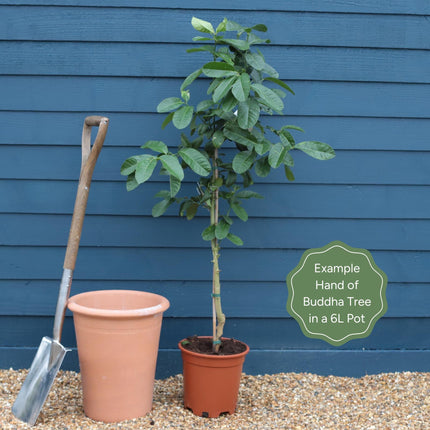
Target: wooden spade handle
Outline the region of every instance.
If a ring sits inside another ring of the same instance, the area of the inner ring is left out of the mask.
[[[80,240],[90,186],[95,165],[103,145],[107,131],[109,122],[109,118],[98,116],[90,116],[85,118],[82,135],[82,160],[80,176],[71,225],[63,269],[67,269],[74,270],[79,247]],[[91,126],[99,127],[98,133],[91,149]]]

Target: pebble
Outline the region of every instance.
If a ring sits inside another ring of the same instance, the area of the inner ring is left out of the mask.
[[[307,373],[283,373],[271,375],[242,375],[239,397],[236,413],[211,419],[196,416],[182,407],[182,374],[162,380],[155,380],[153,410],[144,417],[113,424],[95,422],[83,414],[80,375],[74,372],[60,371],[35,426],[31,427],[17,420],[11,413],[11,407],[28,370],[0,370],[0,429],[5,430],[36,429],[59,429],[63,430],[92,429],[246,429],[264,430],[268,429],[309,430],[358,429],[375,430],[430,429],[430,373],[408,372],[367,375],[362,378],[323,376]]]

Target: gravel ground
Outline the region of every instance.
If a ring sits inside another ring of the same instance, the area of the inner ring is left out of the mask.
[[[38,429],[193,429],[346,429],[430,429],[430,373],[414,373],[408,372],[371,375],[360,378],[321,376],[305,373],[299,374],[291,373],[257,376],[243,374],[236,414],[213,419],[197,417],[182,407],[182,374],[155,382],[153,410],[146,417],[115,424],[105,424],[93,421],[84,416],[82,407],[80,377],[78,373],[60,371],[35,427],[30,427],[16,420],[9,410],[28,371],[0,370],[0,428],[4,430],[33,428]]]

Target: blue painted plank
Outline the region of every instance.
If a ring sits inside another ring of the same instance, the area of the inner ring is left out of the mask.
[[[361,0],[353,3],[348,0],[338,0],[334,2],[330,0],[308,0],[304,2],[300,0],[289,0],[287,4],[284,0],[271,0],[263,5],[258,1],[241,0],[233,2],[226,0],[219,0],[215,3],[211,2],[202,2],[198,0],[188,0],[184,1],[174,0],[146,0],[144,6],[141,0],[61,0],[57,1],[51,0],[1,0],[0,5],[30,5],[67,6],[102,7],[155,8],[187,9],[196,10],[240,10],[245,11],[253,10],[262,11],[266,10],[273,11],[306,11],[329,12],[365,13],[374,14],[397,14],[430,15],[430,6],[426,0],[415,0],[409,3],[402,0],[380,0],[376,3],[372,0]]]
[[[98,112],[112,111],[119,112],[154,112],[159,102],[164,98],[178,95],[181,80],[176,79],[104,77],[35,77],[1,76],[2,97],[0,101],[0,110],[68,111],[75,112],[89,111]],[[383,83],[309,82],[294,81],[289,83],[297,94],[286,99],[286,113],[293,115],[309,115],[385,117],[398,117],[429,118],[430,106],[430,85]],[[191,103],[206,96],[205,87],[201,81],[194,84],[196,88],[192,94]]]
[[[313,218],[251,218],[248,223],[238,222],[234,224],[235,233],[244,239],[243,248],[253,248],[276,249],[287,247],[294,249],[308,249],[316,243],[327,243],[340,237],[347,243],[354,243],[356,247],[378,250],[395,250],[424,251],[429,250],[430,236],[430,220],[344,219],[318,219],[318,223]],[[86,215],[80,246],[93,247],[184,247],[203,247],[207,245],[201,238],[201,233],[208,223],[206,216],[200,216],[189,222],[184,217],[156,218],[149,216],[120,216]],[[0,245],[13,246],[66,246],[71,219],[71,215],[19,214],[0,214]],[[222,248],[237,248],[227,240],[222,242]]]
[[[267,374],[283,372],[310,373],[339,376],[360,377],[372,374],[409,371],[426,372],[430,370],[429,364],[430,354],[429,350],[403,351],[329,351],[272,351],[252,351],[246,359],[243,370],[249,374]],[[162,368],[160,368],[160,374],[164,375]]]
[[[259,199],[250,200],[243,205],[252,217],[260,217],[339,218],[376,218],[395,219],[400,218],[429,219],[429,210],[425,202],[430,201],[430,189],[426,186],[374,185],[329,185],[284,183],[286,184],[258,184],[253,186],[254,190],[265,196],[264,201]],[[77,181],[2,180],[0,184],[0,195],[5,196],[0,201],[0,212],[59,214],[72,213],[77,185]],[[168,188],[167,183],[147,183],[145,187],[129,192],[125,191],[125,182],[93,182],[87,209],[87,214],[110,215],[150,215],[152,206],[159,200],[153,197],[159,190]],[[194,192],[194,185],[184,184],[180,193],[186,195]],[[166,215],[177,215],[178,207],[167,210]]]
[[[353,377],[360,377],[372,374],[409,371],[424,372],[429,372],[430,350],[402,351],[395,350],[389,351],[281,351],[271,350],[265,351],[251,350],[246,358],[243,369],[245,373],[253,375],[264,374],[286,373],[290,372]],[[36,348],[22,348],[0,347],[0,368],[11,368],[16,369],[29,368],[36,352]],[[182,373],[182,364],[179,349],[165,350],[161,349],[158,354],[156,378],[160,379]],[[77,351],[73,350],[67,354],[62,366],[62,370],[68,370],[79,371]]]
[[[307,183],[334,184],[388,184],[411,185],[430,185],[428,167],[430,163],[430,152],[382,151],[349,151],[337,150],[334,162],[318,162],[295,149],[291,154],[295,160],[295,165],[293,169],[296,179],[296,183],[303,184]],[[81,150],[80,146],[68,147],[51,145],[47,146],[0,145],[0,179],[60,179],[75,180],[79,174],[80,166]],[[124,181],[125,177],[120,175],[120,167],[124,160],[132,155],[143,153],[140,148],[118,147],[106,147],[103,151],[98,162],[95,180]],[[282,168],[274,171],[266,178],[255,177],[255,183],[285,183],[285,175]],[[229,149],[231,143],[224,152],[229,160],[236,154]],[[381,168],[384,164],[391,167],[381,174]],[[193,182],[198,178],[191,174],[189,180]],[[298,141],[307,139],[298,134]],[[399,175],[400,171],[408,172],[408,175]],[[154,176],[151,180],[159,180],[159,176]]]
[[[279,128],[283,125],[292,123],[303,127],[306,132],[302,137],[328,142],[337,150],[347,149],[413,151],[429,151],[428,137],[430,133],[430,120],[424,119],[322,116],[318,117],[304,116],[271,116],[265,116],[264,121],[273,126]],[[84,117],[94,112],[20,112],[0,111],[0,144],[27,145],[79,145]],[[172,145],[179,141],[180,132],[171,126],[161,131],[161,125],[166,115],[149,113],[120,113],[103,111],[102,113],[110,118],[109,132],[104,146],[127,146],[137,148],[150,139],[161,139]]]
[[[227,318],[224,334],[228,337],[236,338],[245,342],[254,350],[307,350],[319,351],[330,350],[334,352],[339,352],[351,350],[429,350],[428,333],[430,322],[430,318],[383,318],[377,322],[371,334],[366,338],[353,340],[340,347],[333,347],[321,340],[311,339],[303,335],[297,322],[290,318]],[[0,332],[1,345],[12,347],[38,347],[43,336],[50,335],[52,331],[53,317],[7,317],[1,316],[2,327],[7,327],[7,331]],[[175,348],[181,339],[196,334],[210,335],[211,329],[211,318],[175,318],[163,317],[162,331],[160,338],[160,349],[166,349]],[[72,317],[67,317],[65,321],[62,342],[65,347],[76,347],[76,343]]]
[[[125,8],[35,7],[2,7],[0,17],[0,40],[71,41],[91,41],[188,43],[196,33],[190,24],[192,16],[196,14],[195,9],[172,9],[156,7],[152,9],[143,4],[141,8]],[[312,13],[253,10],[241,11],[207,10],[196,15],[213,23],[219,23],[225,16],[234,21],[248,25],[265,22],[269,28],[267,35],[275,45],[301,45],[404,48],[417,49],[429,49],[430,42],[426,36],[426,16],[398,15],[331,14]],[[162,24],[169,21],[169,25]]]
[[[37,351],[37,347],[20,347],[0,346],[0,368],[5,369],[29,369]],[[68,352],[65,357],[60,370],[76,371],[79,372],[79,364],[77,350],[75,349]]]
[[[47,43],[35,42],[0,42],[0,55],[9,60],[0,64],[0,74],[7,75],[120,76],[141,77],[184,77],[212,58],[208,53],[190,55],[185,52],[192,45],[174,44],[99,43],[51,42]],[[397,82],[412,83],[429,83],[430,55],[426,50],[392,50],[352,48],[314,47],[281,47],[274,46],[260,48],[268,62],[278,70],[281,79],[294,80]]]
[[[172,281],[176,280],[209,281],[211,277],[211,256],[210,249],[200,248],[92,248],[82,247],[79,252],[74,278],[84,280],[137,280]],[[223,281],[241,281],[280,282],[286,279],[287,274],[297,265],[304,250],[286,249],[223,249],[220,260]],[[0,252],[0,272],[3,279],[60,279],[64,255],[64,247],[1,247]],[[386,274],[390,282],[415,283],[430,282],[429,251],[371,251],[376,263]],[[322,247],[325,243],[315,243],[312,247]],[[356,246],[353,242],[349,246]],[[252,267],[248,264],[252,261]]]
[[[73,282],[72,295],[88,291],[111,289],[122,289],[141,290],[163,295],[170,301],[170,307],[164,314],[169,317],[207,317],[209,313],[211,281],[104,281],[100,280],[88,281],[78,279]],[[247,282],[222,282],[222,294],[223,310],[227,317],[244,318],[285,318],[289,316],[286,310],[287,290],[286,281],[274,282]],[[55,310],[59,280],[0,280],[0,289],[2,297],[0,304],[0,315],[7,316],[52,316]],[[389,282],[387,289],[388,310],[384,317],[412,317],[417,318],[430,317],[430,287],[429,283],[411,284],[402,284]]]

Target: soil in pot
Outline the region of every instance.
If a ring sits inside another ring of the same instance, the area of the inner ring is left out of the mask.
[[[196,336],[192,336],[185,339],[187,340],[181,342],[182,346],[187,350],[193,352],[208,355],[232,355],[239,354],[245,351],[247,348],[245,344],[239,341],[232,338],[222,339],[220,349],[218,353],[214,353],[212,349],[212,338],[203,338]]]

